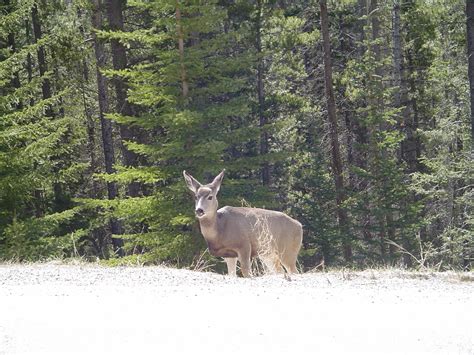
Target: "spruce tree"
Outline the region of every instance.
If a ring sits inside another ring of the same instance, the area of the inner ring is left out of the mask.
[[[0,44],[2,51],[0,65],[0,90],[2,94],[0,101],[0,203],[1,207],[0,228],[0,258],[33,259],[54,255],[63,255],[64,251],[72,249],[73,241],[82,235],[78,232],[75,236],[70,234],[76,227],[71,225],[77,210],[72,209],[71,195],[80,185],[81,173],[87,168],[87,163],[78,152],[84,138],[82,110],[70,71],[74,70],[80,47],[76,40],[77,29],[71,21],[75,16],[74,9],[57,4],[36,3],[29,1],[14,1],[4,3],[0,25]],[[80,159],[70,159],[73,155]]]

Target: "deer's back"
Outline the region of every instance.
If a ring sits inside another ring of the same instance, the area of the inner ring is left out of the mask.
[[[302,226],[298,221],[281,212],[277,211],[256,208],[236,207],[227,206],[218,210],[218,218],[223,230],[221,232],[228,238],[235,238],[244,237],[253,240],[259,235],[263,233],[268,233],[277,239],[284,239],[301,236],[302,232]]]

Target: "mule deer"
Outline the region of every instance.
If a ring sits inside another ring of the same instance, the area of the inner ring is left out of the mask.
[[[251,261],[252,257],[259,257],[268,270],[279,272],[297,273],[296,262],[299,251],[301,247],[303,230],[301,224],[284,213],[280,212],[257,208],[235,207],[226,206],[218,210],[218,202],[216,197],[221,185],[224,175],[224,170],[209,184],[203,185],[184,170],[183,173],[187,186],[195,194],[195,214],[199,221],[201,231],[206,241],[211,255],[225,258],[229,275],[236,276],[236,264],[238,259],[244,277],[250,276],[251,268]]]

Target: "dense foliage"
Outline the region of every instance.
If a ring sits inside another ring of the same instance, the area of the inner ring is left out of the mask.
[[[337,125],[337,137],[328,116],[319,3],[314,1],[242,0],[232,1],[206,0],[72,0],[0,0],[0,259],[21,261],[73,257],[108,259],[118,263],[164,263],[187,267],[201,263],[206,248],[193,215],[193,203],[182,178],[184,168],[205,183],[224,167],[227,171],[219,199],[221,205],[247,205],[285,211],[303,223],[305,233],[300,262],[306,270],[319,264],[388,265],[467,269],[474,259],[474,173],[468,71],[465,3],[458,0],[329,1],[329,33]],[[334,178],[339,168],[332,153],[336,142],[340,151],[340,180]]]

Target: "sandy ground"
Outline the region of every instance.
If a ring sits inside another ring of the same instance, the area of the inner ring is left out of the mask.
[[[266,276],[249,279],[237,279],[215,274],[155,267],[131,267],[109,268],[91,265],[38,264],[34,265],[0,265],[0,354],[200,354],[237,354],[474,354],[474,273],[468,274],[461,280],[460,274],[417,274],[395,271],[335,272],[298,275],[287,280],[281,276]]]

